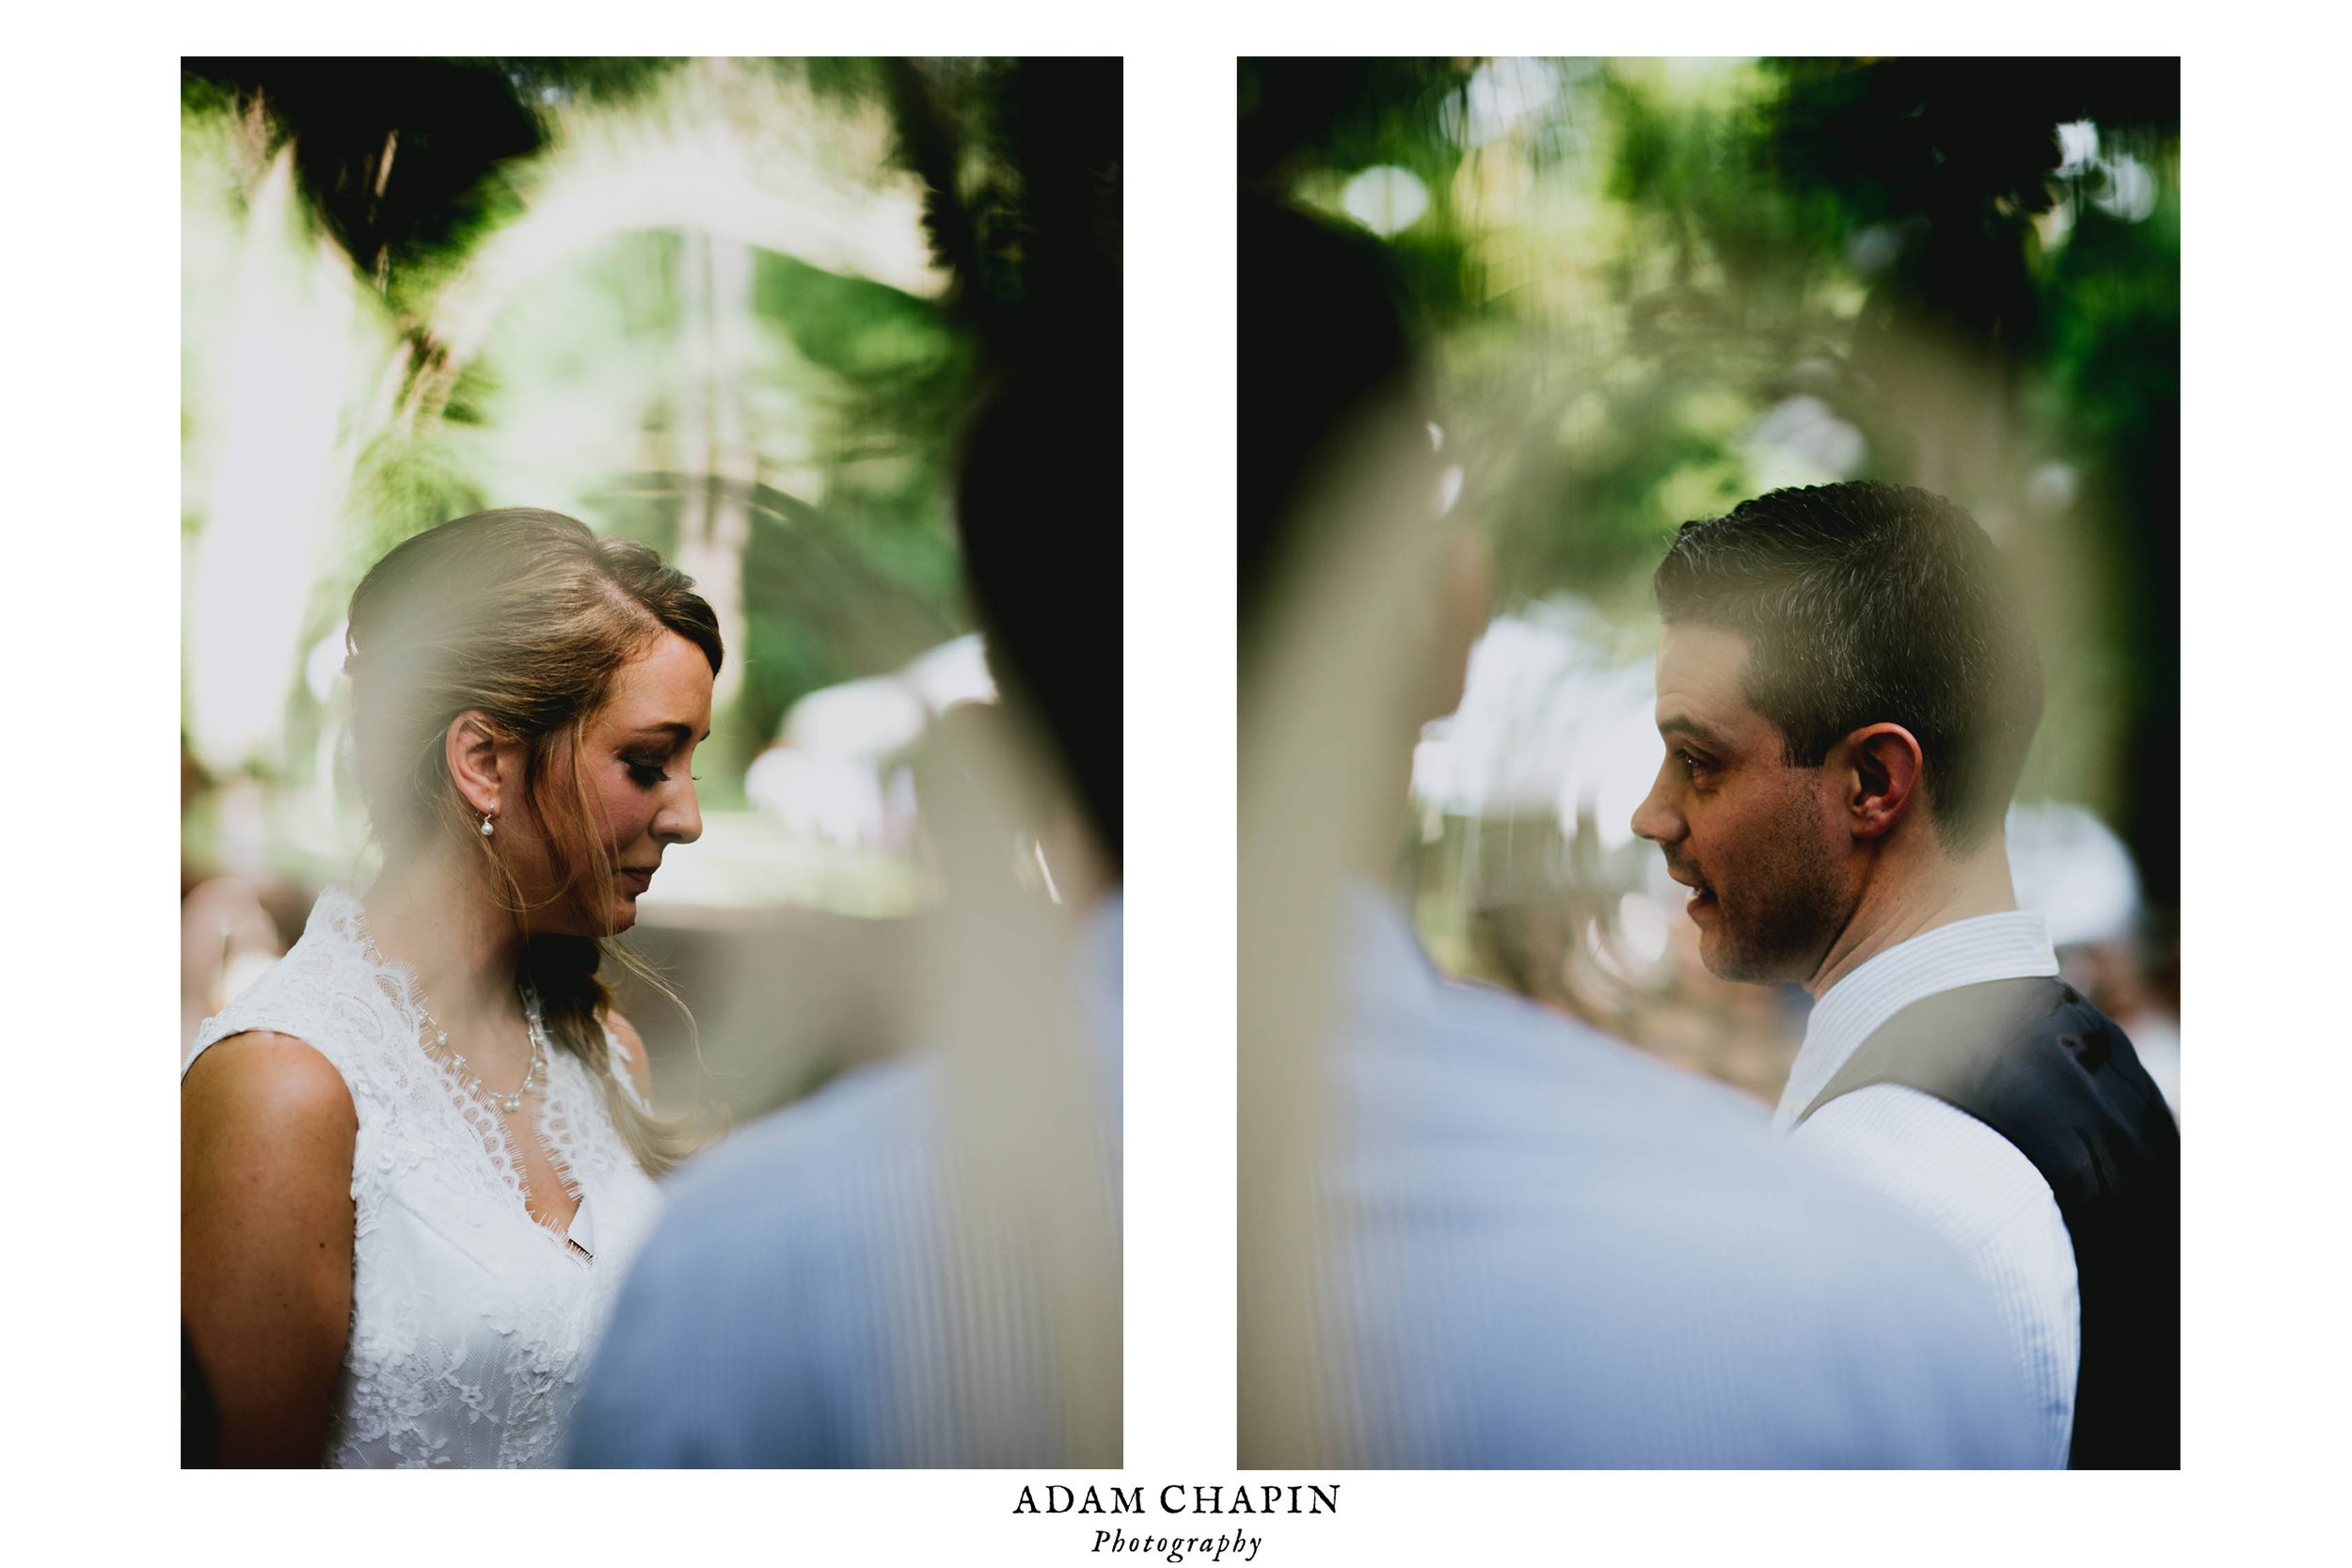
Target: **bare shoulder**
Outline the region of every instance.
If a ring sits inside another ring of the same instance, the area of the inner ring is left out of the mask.
[[[294,1036],[259,1030],[233,1035],[210,1046],[188,1069],[182,1083],[183,1117],[191,1124],[217,1123],[260,1130],[275,1137],[341,1134],[345,1144],[357,1131],[357,1114],[347,1086],[338,1069],[309,1043]]]
[[[296,1037],[257,1030],[224,1038],[198,1056],[182,1080],[182,1311],[187,1333],[218,1402],[221,1456],[230,1464],[316,1464],[324,1448],[351,1314],[355,1221],[353,1169],[358,1124],[354,1103],[341,1074],[322,1053]]]
[[[348,1088],[334,1066],[308,1043],[290,1036],[254,1030],[211,1045],[190,1067],[181,1083],[183,1227],[207,1224],[209,1215],[241,1216],[268,1212],[307,1226],[346,1210],[358,1133],[358,1116]]]
[[[650,1102],[652,1098],[652,1084],[649,1060],[639,1032],[618,1010],[608,1010],[604,1016],[605,1024],[625,1049],[627,1068],[642,1098]]]
[[[350,1094],[338,1070],[321,1053],[297,1037],[259,1031],[228,1037],[206,1050],[189,1069],[182,1085],[182,1192],[183,1274],[198,1278],[215,1271],[259,1268],[262,1260],[293,1251],[308,1255],[323,1248],[347,1274],[351,1241],[351,1191],[358,1119]]]

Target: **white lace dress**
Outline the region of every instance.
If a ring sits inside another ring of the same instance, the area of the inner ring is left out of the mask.
[[[348,1087],[358,1120],[350,1189],[356,1211],[352,1314],[326,1462],[332,1466],[525,1466],[558,1463],[579,1380],[630,1260],[651,1230],[658,1196],[612,1126],[600,1087],[580,1059],[560,1048],[548,1052],[548,1085],[535,1101],[541,1140],[560,1173],[581,1199],[568,1237],[532,1219],[513,1153],[499,1119],[420,1043],[423,1014],[406,969],[383,962],[368,940],[357,897],[331,888],[316,903],[300,942],[199,1031],[182,1073],[215,1041],[248,1030],[272,1030],[302,1038],[335,1066]],[[633,1097],[624,1047],[613,1040],[612,1072]]]

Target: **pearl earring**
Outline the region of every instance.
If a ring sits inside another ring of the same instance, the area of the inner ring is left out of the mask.
[[[483,836],[488,837],[493,835],[494,819],[491,814],[485,813],[483,817],[480,831]]]

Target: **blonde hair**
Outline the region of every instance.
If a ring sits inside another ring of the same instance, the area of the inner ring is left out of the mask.
[[[611,889],[613,866],[570,866],[558,844],[602,844],[580,755],[587,723],[607,699],[616,672],[667,631],[686,638],[718,673],[723,653],[715,615],[686,577],[638,542],[600,537],[574,518],[536,509],[507,508],[464,516],[406,539],[370,569],[351,597],[345,667],[353,681],[353,724],[358,772],[371,824],[389,859],[449,833],[479,847],[488,878],[518,918],[528,911],[525,895],[492,839],[483,837],[448,768],[444,740],[450,721],[469,709],[486,715],[496,737],[524,745],[523,797],[547,825],[562,898],[589,872],[588,886]],[[682,1124],[653,1117],[612,1075],[604,1023],[613,999],[598,970],[608,957],[675,1003],[675,992],[642,959],[608,938],[537,934],[526,943],[522,976],[537,993],[550,1040],[581,1059],[603,1087],[612,1119],[643,1168],[657,1177],[674,1166],[696,1141]],[[569,756],[572,791],[552,788],[558,756]]]

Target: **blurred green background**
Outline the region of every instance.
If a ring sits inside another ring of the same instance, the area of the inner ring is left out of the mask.
[[[1776,486],[1863,477],[1922,484],[1963,503],[2021,565],[2049,672],[2049,701],[2010,832],[2022,898],[2048,909],[2068,966],[2157,1054],[2175,1060],[2179,833],[2179,75],[2177,60],[1381,59],[1244,59],[1238,79],[1242,182],[1382,235],[1410,285],[1433,352],[1447,452],[1462,470],[1459,507],[1492,541],[1501,614],[1476,657],[1462,713],[1432,728],[1414,769],[1420,818],[1399,866],[1427,941],[1452,968],[1504,983],[1767,1097],[1776,1093],[1801,1022],[1802,999],[1712,984],[1695,963],[1657,854],[1625,826],[1661,755],[1649,721],[1650,572],[1678,526]]]
[[[491,506],[539,505],[652,544],[696,578],[720,613],[729,651],[701,774],[706,836],[666,874],[635,939],[687,991],[755,952],[776,970],[772,1063],[713,1061],[707,1018],[701,1082],[657,1073],[665,1100],[712,1093],[746,1110],[787,1097],[889,1035],[871,1013],[932,893],[914,822],[914,767],[930,721],[954,701],[991,694],[963,594],[946,498],[956,429],[973,393],[1045,333],[1117,328],[1120,67],[1115,59],[184,59],[182,66],[183,880],[187,1030],[297,930],[319,884],[370,875],[356,796],[343,777],[342,610],[354,584],[393,543],[449,518]],[[683,1019],[658,1004],[638,1020],[660,1064],[687,1049]]]

